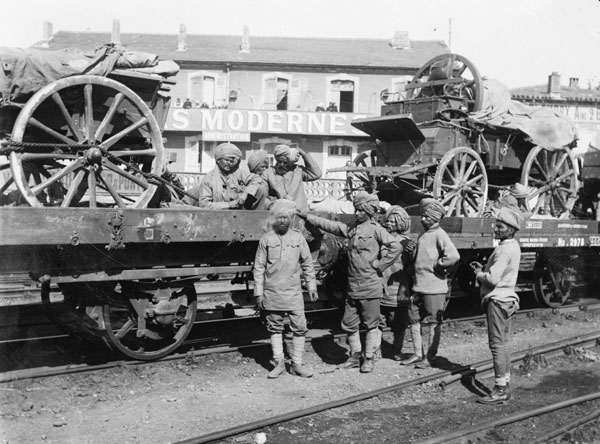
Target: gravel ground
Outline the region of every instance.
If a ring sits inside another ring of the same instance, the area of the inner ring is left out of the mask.
[[[315,373],[314,378],[304,379],[287,374],[276,380],[266,379],[270,356],[268,347],[243,352],[199,357],[188,356],[187,360],[128,366],[92,373],[0,384],[0,443],[169,443],[194,437],[428,375],[440,372],[440,368],[421,370],[401,366],[389,357],[387,348],[372,374],[360,374],[357,369],[340,371],[335,366],[344,360],[345,348],[331,340],[318,340],[307,346],[306,363]],[[304,418],[229,438],[225,442],[253,443],[263,432],[267,443],[352,443],[415,442],[509,415],[519,410],[528,410],[578,396],[600,391],[600,347],[574,353],[546,360],[533,360],[528,366],[514,367],[512,384],[514,397],[508,405],[482,406],[474,401],[493,385],[492,375],[484,374],[449,385],[443,391],[437,383],[424,384]],[[526,351],[531,347],[600,330],[600,314],[595,311],[518,318],[514,324],[513,351]],[[442,369],[490,359],[485,322],[474,321],[467,323],[451,323],[444,327],[440,352]],[[569,413],[563,411],[517,425],[495,429],[491,434],[477,436],[472,442],[509,443],[529,443],[544,431],[600,408],[599,401]],[[600,425],[595,423],[580,430],[561,442],[600,443]],[[404,351],[411,351],[408,340]]]

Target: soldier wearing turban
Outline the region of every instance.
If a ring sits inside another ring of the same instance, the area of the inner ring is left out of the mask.
[[[293,336],[291,353],[292,359],[291,373],[303,377],[310,377],[313,373],[302,365],[302,361],[305,343],[305,336],[308,330],[304,309],[304,302],[301,284],[301,276],[306,282],[311,300],[316,301],[318,297],[312,257],[306,240],[299,230],[290,229],[291,220],[296,212],[296,204],[292,201],[282,199],[274,202],[271,208],[271,213],[274,219],[271,230],[260,239],[254,263],[254,293],[258,307],[265,311],[267,327],[270,337],[275,367],[267,374],[270,379],[276,378],[286,371],[283,350],[283,341],[284,317],[288,315]]]
[[[326,219],[301,212],[299,214],[307,218],[307,222],[316,227],[338,236],[348,238],[348,274],[347,295],[342,323],[342,329],[347,332],[351,355],[342,368],[360,367],[361,372],[368,373],[373,371],[375,353],[379,344],[380,299],[383,291],[381,273],[393,264],[397,257],[400,249],[400,243],[375,220],[380,205],[377,196],[360,191],[354,199],[355,215],[355,223],[351,225]],[[367,328],[363,359],[361,365],[361,356],[363,349],[359,334],[359,327],[362,322]],[[381,253],[382,246],[386,249]]]
[[[416,244],[408,236],[411,224],[411,219],[405,209],[396,205],[387,209],[385,216],[385,227],[388,231],[400,244],[399,256],[391,266],[382,272],[383,288],[383,296],[381,300],[381,315],[379,329],[379,349],[381,345],[382,331],[385,327],[389,327],[394,337],[392,345],[394,352],[394,359],[398,361],[402,360],[402,349],[406,330],[409,326],[408,311],[412,278],[412,254]],[[381,255],[385,256],[386,247],[382,247]]]
[[[519,308],[519,298],[515,290],[519,270],[521,253],[519,243],[513,236],[522,226],[524,219],[519,211],[508,208],[501,208],[496,219],[494,235],[500,242],[491,255],[484,267],[475,261],[471,265],[480,284],[480,292],[482,300],[482,305],[487,317],[489,343],[494,365],[495,385],[489,396],[477,400],[481,403],[490,405],[503,403],[511,399],[509,390],[511,362],[509,345],[511,326],[513,316]]]
[[[460,259],[460,255],[447,234],[440,226],[440,222],[445,214],[445,209],[440,202],[432,198],[421,199],[421,222],[425,230],[417,240],[414,258],[414,273],[413,294],[409,311],[410,325],[414,349],[414,354],[400,363],[404,365],[415,364],[420,368],[430,367],[436,356],[441,336],[441,324],[447,296],[449,291],[448,278],[452,269]],[[428,324],[421,329],[421,322]]]
[[[214,155],[217,166],[204,176],[199,186],[199,192],[198,207],[212,209],[233,209],[237,208],[256,209],[268,209],[268,200],[266,190],[260,177],[240,167],[240,162],[242,154],[238,147],[231,143],[222,143],[216,147]]]
[[[322,173],[318,165],[310,155],[300,148],[292,148],[287,145],[277,145],[274,150],[274,154],[276,162],[275,166],[266,170],[264,174],[269,186],[270,194],[278,198],[284,198],[292,200],[296,202],[300,210],[304,212],[308,212],[308,205],[304,189],[304,182],[314,181],[320,178]],[[297,164],[301,156],[304,161],[304,166]]]

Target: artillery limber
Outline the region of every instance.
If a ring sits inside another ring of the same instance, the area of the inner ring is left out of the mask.
[[[353,121],[353,125],[376,139],[376,149],[360,154],[351,165],[335,170],[347,172],[350,190],[360,187],[377,191],[381,199],[411,208],[424,196],[433,196],[441,200],[452,216],[481,216],[490,197],[500,190],[518,181],[532,189],[526,203],[531,213],[557,217],[571,209],[579,187],[577,164],[571,152],[576,136],[575,130],[567,119],[545,109],[529,109],[510,100],[510,92],[498,82],[482,78],[476,67],[467,58],[454,54],[444,54],[431,59],[416,74],[403,93],[385,94],[381,116]]]

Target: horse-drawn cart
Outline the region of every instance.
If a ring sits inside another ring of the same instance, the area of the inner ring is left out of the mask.
[[[351,165],[335,171],[347,171],[349,188],[363,187],[377,191],[381,199],[409,207],[425,196],[434,196],[444,203],[450,216],[481,216],[492,193],[519,181],[532,189],[527,201],[531,213],[557,216],[570,210],[579,188],[577,165],[570,149],[576,141],[576,130],[567,119],[547,109],[533,109],[512,101],[508,90],[498,82],[481,77],[477,69],[468,59],[456,54],[445,54],[433,58],[420,69],[406,86],[405,97],[399,101],[399,94],[386,95],[381,117],[354,120],[353,125],[376,139],[376,149],[359,155]]]

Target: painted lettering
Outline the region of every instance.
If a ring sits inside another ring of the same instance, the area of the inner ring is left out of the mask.
[[[295,112],[287,112],[287,132],[292,133],[303,133],[302,124],[302,114]]]
[[[279,112],[268,112],[267,115],[267,131],[272,132],[278,131],[281,132],[282,130],[282,114]]]
[[[182,130],[187,128],[189,126],[189,122],[187,110],[183,109],[177,109],[173,111],[172,116],[174,122],[172,125],[174,129]]]
[[[212,110],[215,114],[211,115],[211,110],[206,110],[201,110],[201,130],[222,130],[223,126],[223,110]]]
[[[342,135],[345,134],[344,127],[346,116],[342,114],[331,114],[330,119],[330,133],[333,134],[338,134]]]
[[[264,125],[264,113],[257,111],[248,111],[248,131],[252,132],[252,131],[256,132],[262,129]]]
[[[325,113],[312,113],[308,115],[308,133],[325,133],[325,123],[324,121],[325,117]]]
[[[227,118],[227,124],[231,130],[236,131],[240,131],[244,125],[244,118],[243,114],[239,111],[238,110],[234,110],[234,111],[229,112]]]

